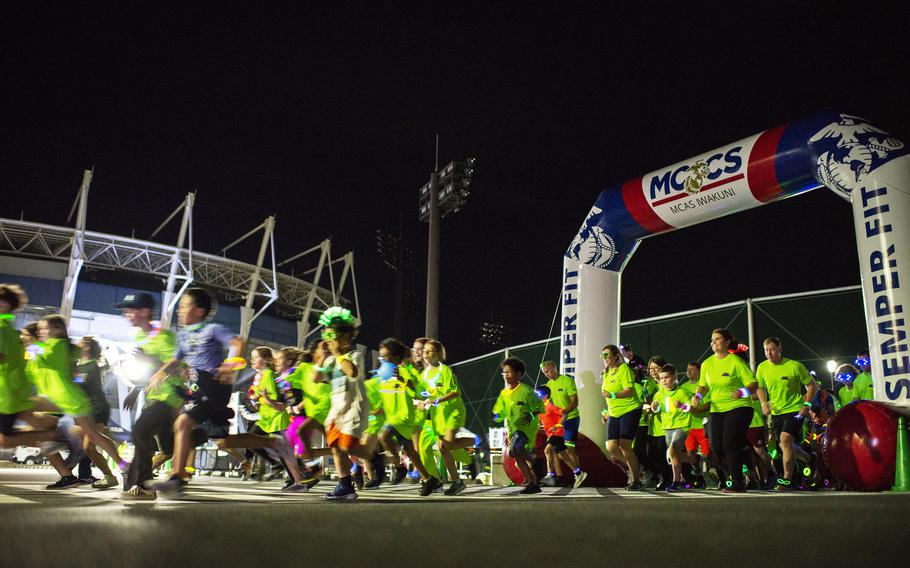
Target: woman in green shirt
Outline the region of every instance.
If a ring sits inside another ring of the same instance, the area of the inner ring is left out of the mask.
[[[704,396],[710,392],[711,402],[709,418],[711,451],[725,464],[731,477],[723,491],[737,493],[746,491],[742,469],[749,447],[746,434],[754,414],[751,395],[757,391],[758,384],[747,364],[735,354],[730,353],[730,349],[736,345],[730,330],[716,329],[712,332],[710,345],[714,354],[703,362],[700,372],[699,386],[691,400],[693,406],[700,405]]]
[[[603,383],[602,392],[607,402],[607,409],[604,413],[607,421],[607,448],[615,461],[627,467],[630,480],[626,489],[632,491],[641,490],[639,463],[632,447],[636,427],[638,426],[642,411],[642,402],[636,389],[634,375],[629,365],[624,362],[618,346],[608,345],[602,349],[602,357],[604,361]]]

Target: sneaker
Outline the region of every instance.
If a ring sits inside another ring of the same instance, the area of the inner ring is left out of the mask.
[[[393,469],[393,470],[390,482],[391,485],[396,485],[401,483],[407,476],[407,468],[401,465],[400,465]]]
[[[363,489],[367,490],[376,489],[380,487],[381,483],[382,482],[378,479],[371,479],[364,484]]]
[[[294,483],[287,485],[281,489],[282,492],[291,493],[301,493],[308,492],[311,486],[301,482],[302,483]]]
[[[156,493],[165,498],[178,498],[188,483],[179,477],[172,476],[171,478],[154,486]]]
[[[629,491],[642,491],[644,488],[641,482],[639,481],[635,481],[637,482],[633,482],[626,486],[626,490]]]
[[[46,486],[46,489],[52,490],[73,488],[79,486],[79,479],[72,475],[68,475],[59,478],[57,482]]]
[[[353,481],[356,485],[357,489],[363,489],[365,484],[364,479],[364,475],[359,467],[358,470],[352,474]]]
[[[117,480],[112,476],[106,476],[102,479],[98,480],[92,484],[92,488],[99,489],[108,489],[113,488],[118,486]]]
[[[790,480],[784,479],[778,479],[776,484],[773,490],[780,492],[785,492],[792,491],[795,489],[792,484]]]
[[[730,487],[725,487],[720,491],[725,494],[738,494],[747,493],[747,489],[744,487],[738,487],[732,486]]]
[[[541,493],[542,490],[540,489],[539,485],[535,484],[528,484],[523,490],[518,493],[523,495],[532,494],[536,494]]]
[[[326,500],[354,500],[358,497],[353,485],[339,482],[331,493],[325,495]]]
[[[156,500],[156,493],[153,491],[148,491],[137,485],[135,485],[128,490],[121,493],[120,498],[122,500]]]
[[[581,487],[587,477],[587,473],[583,471],[579,471],[579,472],[575,474],[575,478],[573,486],[575,488]]]
[[[466,489],[465,481],[459,480],[453,481],[449,488],[444,491],[444,495],[449,496],[453,496],[457,495]]]
[[[685,485],[681,482],[673,482],[667,486],[666,489],[667,492],[679,492],[683,490]]]
[[[99,479],[91,475],[87,477],[82,477],[78,478],[79,484],[80,485],[91,485],[98,481],[99,481]]]
[[[549,474],[542,479],[540,484],[544,486],[553,487],[557,486],[557,479],[555,475],[549,475]]]
[[[438,478],[434,477],[430,477],[427,481],[422,482],[420,492],[420,496],[425,497],[431,495],[435,491],[442,486],[441,482]]]
[[[706,484],[705,480],[703,476],[696,476],[692,484],[692,489],[702,489],[706,488]]]
[[[279,465],[275,465],[266,476],[263,477],[264,481],[271,481],[283,477],[285,472]]]

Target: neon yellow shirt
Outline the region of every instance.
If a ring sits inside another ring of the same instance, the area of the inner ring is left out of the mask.
[[[176,351],[176,337],[174,333],[168,330],[157,330],[150,334],[146,334],[142,329],[137,328],[134,340],[139,348],[147,355],[153,357],[159,361],[159,367],[173,358]],[[173,408],[180,408],[184,403],[184,398],[178,394],[178,389],[182,389],[184,381],[180,376],[173,375],[167,377],[145,393],[146,401],[160,401]]]
[[[523,383],[517,383],[514,389],[508,386],[501,391],[493,407],[493,413],[503,419],[510,434],[520,431],[526,434],[530,445],[534,443],[539,425],[539,414],[544,413],[544,405],[530,386]]]
[[[45,343],[39,344],[43,349],[43,353],[39,353],[36,358],[37,363],[36,386],[39,394],[47,398],[64,413],[74,416],[90,416],[92,412],[91,405],[84,391],[73,381],[72,364],[72,350],[69,342],[63,339],[49,338]]]
[[[728,354],[722,360],[714,354],[705,360],[701,367],[699,385],[709,389],[712,398],[710,412],[714,413],[725,412],[738,408],[753,407],[749,396],[734,399],[734,393],[741,388],[747,388],[757,382],[747,364],[735,354]]]
[[[269,369],[263,369],[259,374],[258,381],[254,393],[257,397],[259,401],[259,412],[260,418],[256,423],[264,432],[269,433],[279,432],[287,429],[290,421],[290,416],[286,412],[274,409],[265,402],[265,397],[274,402],[284,402],[281,398],[275,380],[275,372]]]
[[[458,396],[440,403],[435,407],[433,414],[434,426],[438,435],[442,435],[449,430],[456,430],[464,426],[466,419],[466,409],[459,385],[449,366],[444,364],[440,364],[435,367],[429,366],[424,370],[423,379],[427,385],[430,399],[438,399],[455,392]]]
[[[871,374],[867,372],[862,372],[855,378],[854,382],[855,400],[874,400],[874,396],[872,378]]]
[[[756,372],[756,377],[760,388],[764,389],[767,393],[771,408],[771,415],[791,414],[799,411],[805,401],[801,388],[811,383],[812,378],[805,366],[798,361],[782,358],[781,363],[775,364],[767,360],[758,365]]]
[[[416,372],[412,367],[398,366],[398,376],[393,376],[386,380],[382,380],[379,391],[381,398],[380,402],[385,416],[386,423],[393,427],[398,433],[405,437],[410,438],[419,428],[422,417],[418,417],[418,413],[414,404],[415,394],[409,384],[415,386],[416,382],[409,382],[408,378],[417,379],[411,374]]]
[[[551,391],[550,399],[553,404],[561,409],[565,409],[569,404],[571,396],[577,396],[577,389],[574,379],[565,375],[559,375],[555,380],[548,380],[546,385]],[[579,417],[579,411],[577,406],[564,418],[571,419]]]
[[[0,373],[0,414],[14,414],[29,409],[32,405],[29,399],[32,389],[25,372],[26,362],[19,332],[12,327],[11,323],[15,318],[10,314],[1,314],[0,319]]]
[[[678,386],[671,391],[661,386],[656,393],[655,398],[659,405],[658,414],[663,430],[672,429],[688,429],[690,424],[690,418],[689,413],[680,409],[681,406],[688,405],[691,397],[688,392]]]
[[[633,396],[626,398],[607,398],[607,404],[609,416],[615,418],[620,417],[641,407],[642,403],[637,390],[634,387],[635,383],[631,368],[623,362],[620,366],[605,370],[603,374],[603,384],[602,391],[606,393],[617,393],[629,388],[633,389]]]
[[[330,382],[316,382],[314,379],[314,374],[311,367],[310,372],[302,371],[302,384],[304,411],[307,417],[312,417],[320,423],[324,424],[331,407],[331,400],[332,386]]]

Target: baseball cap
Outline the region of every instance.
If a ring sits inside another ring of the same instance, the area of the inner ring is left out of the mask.
[[[135,292],[126,295],[121,302],[113,305],[113,308],[119,309],[128,308],[132,308],[136,309],[141,308],[148,308],[153,309],[155,306],[155,300],[151,294],[144,292]]]

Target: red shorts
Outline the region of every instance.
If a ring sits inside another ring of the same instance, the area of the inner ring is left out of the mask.
[[[767,444],[767,427],[752,427],[747,430],[746,437],[751,447],[765,447]]]
[[[696,451],[699,447],[703,456],[706,457],[710,455],[710,444],[703,428],[697,429],[690,429],[687,437],[685,441],[686,450],[691,453]]]
[[[348,451],[359,444],[359,439],[353,436],[341,433],[334,425],[329,427],[326,433],[326,439],[329,447],[336,447],[344,451]]]

